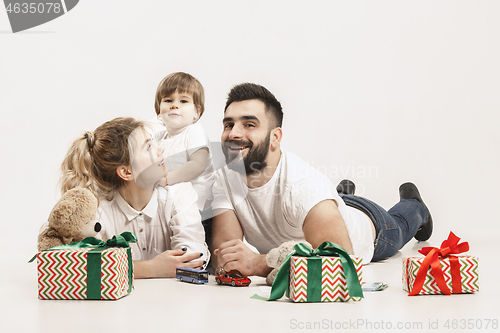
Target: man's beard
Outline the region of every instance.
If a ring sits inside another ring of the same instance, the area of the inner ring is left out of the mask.
[[[267,167],[266,159],[269,151],[270,143],[270,131],[264,141],[255,145],[251,141],[235,140],[227,141],[223,143],[223,149],[222,149],[226,159],[226,163],[230,169],[246,175],[251,175],[261,171]],[[234,156],[230,156],[228,152],[230,145],[234,145],[248,147],[248,153],[243,159],[243,163],[244,169],[241,168],[241,161],[235,159],[241,155],[239,154],[234,154]]]

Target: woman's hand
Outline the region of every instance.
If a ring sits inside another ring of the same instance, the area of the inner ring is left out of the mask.
[[[176,276],[176,268],[181,267],[197,268],[197,269],[201,268],[204,262],[201,260],[194,260],[201,257],[203,253],[196,253],[186,254],[186,248],[181,249],[169,250],[162,252],[154,258],[149,260],[134,261],[134,273],[136,278],[168,278]]]

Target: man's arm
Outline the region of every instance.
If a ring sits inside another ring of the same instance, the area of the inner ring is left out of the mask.
[[[218,252],[220,245],[228,241],[236,239],[243,240],[243,232],[240,225],[238,220],[233,210],[214,210],[214,216],[212,222],[212,237],[211,246],[213,254],[211,258],[212,264],[215,271],[218,266]],[[217,253],[214,252],[217,250]]]
[[[225,271],[237,270],[244,275],[249,276],[255,275],[262,276],[266,276],[272,269],[268,267],[265,258],[265,254],[256,254],[243,243],[243,232],[240,224],[233,210],[228,210],[222,213],[216,210],[214,214],[212,225],[212,247],[213,251],[212,260],[212,265],[217,275],[218,267],[223,267]]]
[[[334,200],[324,200],[315,205],[309,212],[306,217],[303,224],[303,230],[305,238],[314,248],[316,248],[325,241],[330,241],[344,248],[349,254],[353,254],[352,244],[344,221],[340,213]]]

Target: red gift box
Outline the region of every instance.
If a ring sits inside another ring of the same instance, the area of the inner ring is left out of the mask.
[[[440,248],[429,247],[425,247],[418,251],[426,257],[412,257],[403,259],[403,289],[409,292],[409,296],[431,294],[443,294],[447,295],[461,293],[472,293],[479,290],[478,281],[478,261],[477,257],[465,255],[455,255],[469,250],[469,246],[468,242],[458,243],[460,238],[450,232],[448,239],[443,242]]]

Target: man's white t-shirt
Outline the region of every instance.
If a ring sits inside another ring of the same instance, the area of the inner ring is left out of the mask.
[[[261,187],[255,188],[249,188],[245,183],[246,177],[226,167],[217,171],[214,184],[212,189],[213,195],[212,210],[234,210],[243,230],[245,239],[261,253],[265,254],[287,241],[293,240],[300,241],[305,240],[302,228],[304,220],[311,209],[321,201],[332,199],[337,203],[339,211],[346,225],[355,255],[363,258],[363,264],[369,263],[373,257],[374,247],[371,220],[362,212],[346,205],[339,196],[333,183],[324,175],[293,154],[282,150],[279,163],[271,179]]]
[[[208,155],[206,163],[206,167],[203,173],[190,181],[198,196],[197,206],[201,212],[204,208],[207,197],[211,197],[210,191],[213,183],[214,173],[214,169],[208,136],[202,126],[198,123],[194,123],[178,134],[173,137],[169,136],[166,130],[161,131],[155,134],[155,140],[161,146],[165,148],[164,154],[166,167],[169,172],[180,167],[189,161],[192,154],[202,148],[208,149]]]

